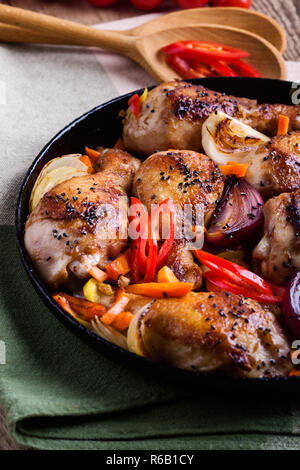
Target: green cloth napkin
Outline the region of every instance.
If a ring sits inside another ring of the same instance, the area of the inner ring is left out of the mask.
[[[15,242],[14,228],[10,226],[0,226],[1,257],[0,298],[0,338],[6,345],[6,364],[0,365],[0,400],[5,408],[9,430],[18,444],[38,449],[77,449],[134,450],[145,449],[168,450],[217,449],[300,449],[300,411],[299,400],[280,396],[245,397],[239,390],[224,395],[224,390],[198,390],[186,384],[161,383],[148,372],[142,375],[130,368],[112,361],[90,348],[62,325],[43,304],[33,289],[21,264]]]

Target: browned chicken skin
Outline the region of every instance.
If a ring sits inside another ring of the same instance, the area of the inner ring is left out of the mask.
[[[97,265],[102,268],[108,263],[109,259],[117,256],[127,246],[128,202],[126,191],[130,189],[134,172],[141,163],[126,152],[119,150],[104,150],[98,161],[99,173],[72,178],[56,186],[52,190],[45,194],[37,206],[28,218],[25,229],[25,242],[26,248],[34,263],[45,281],[54,288],[68,281],[71,270],[78,277],[87,277],[90,266]]]
[[[133,192],[142,203],[151,211],[151,205],[160,203],[169,197],[177,208],[177,227],[182,227],[182,210],[189,204],[193,210],[193,215],[199,208],[199,215],[204,215],[204,220],[201,216],[200,224],[203,225],[203,221],[208,222],[214,210],[217,201],[223,192],[224,178],[218,168],[208,156],[191,151],[179,151],[172,150],[153,154],[144,161],[135,175],[133,185]],[[186,238],[178,233],[178,237],[168,257],[167,264],[181,281],[194,282],[194,288],[200,288],[202,280],[202,273],[200,267],[194,262],[192,253],[188,250]],[[194,219],[193,223],[197,226],[198,221]]]
[[[257,272],[267,279],[276,284],[285,285],[295,271],[300,269],[300,188],[296,191],[291,193],[284,193],[269,200],[264,206],[264,233],[263,237],[253,252],[253,264]]]
[[[252,154],[248,164],[246,179],[258,189],[265,198],[274,196],[284,192],[292,191],[300,187],[300,132],[296,131],[291,133],[274,137],[270,141],[269,143],[263,144],[259,147],[256,152]]]
[[[278,120],[278,114],[284,114],[290,118],[290,129],[300,129],[300,105],[292,106],[277,104],[258,104],[256,100],[235,97],[209,90],[202,86],[189,84],[183,81],[175,81],[164,83],[150,91],[146,100],[141,106],[140,114],[136,118],[132,113],[128,113],[125,119],[123,135],[125,146],[128,150],[140,155],[150,155],[156,150],[166,150],[170,148],[195,150],[202,151],[201,131],[203,122],[214,110],[220,110],[270,136],[275,136]]]
[[[291,370],[292,366],[289,356],[289,343],[282,329],[272,313],[265,310],[257,303],[249,299],[227,293],[217,293],[202,292],[191,293],[182,298],[164,299],[154,300],[139,311],[138,316],[129,328],[128,337],[128,345],[133,352],[166,362],[175,367],[194,371],[211,372],[256,378],[261,377],[271,377],[285,375]],[[132,341],[133,337],[141,338],[136,341]]]

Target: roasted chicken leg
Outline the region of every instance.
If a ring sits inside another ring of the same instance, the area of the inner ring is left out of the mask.
[[[90,268],[95,264],[101,268],[107,264],[110,258],[116,257],[127,246],[128,200],[126,191],[130,189],[134,173],[140,164],[139,160],[132,157],[126,152],[114,149],[110,150],[105,149],[99,157],[98,166],[99,172],[91,175],[74,177],[61,183],[45,194],[26,222],[25,231],[25,241],[26,249],[42,277],[51,287],[55,288],[68,281],[71,271],[78,277],[87,277]]]
[[[256,247],[253,252],[253,264],[257,272],[267,279],[275,284],[285,285],[295,271],[300,270],[300,188],[296,191],[291,193],[284,193],[269,200],[264,206],[264,235]]]
[[[205,153],[216,163],[224,165],[233,160],[237,162],[247,164],[245,179],[250,183],[266,198],[275,196],[283,192],[292,191],[299,187],[300,179],[300,132],[296,131],[274,137],[270,139],[265,135],[260,133],[238,120],[227,115],[220,111],[215,111],[202,125],[202,142]]]
[[[287,339],[281,327],[272,313],[264,309],[254,301],[227,293],[217,293],[202,292],[191,293],[182,298],[164,299],[153,300],[149,302],[137,312],[129,328],[128,335],[128,343],[129,349],[137,354],[165,362],[179,368],[202,372],[215,372],[224,374],[256,378],[287,375],[292,366],[289,356],[290,347]]]
[[[190,225],[199,225],[203,227],[204,223],[208,222],[215,208],[216,202],[222,194],[224,185],[224,178],[218,168],[208,156],[191,151],[179,151],[171,150],[153,154],[144,161],[134,177],[133,192],[147,208],[151,212],[151,206],[170,198],[177,209],[177,238],[167,260],[167,264],[181,281],[193,282],[196,289],[201,286],[201,268],[193,261],[193,256],[188,247],[187,236],[181,231],[182,225],[187,223],[183,210],[188,212],[189,206],[194,219],[190,221]],[[196,211],[200,219],[196,220]]]
[[[300,129],[300,105],[291,106],[279,104],[258,104],[256,100],[240,98],[209,90],[202,86],[189,84],[183,81],[174,81],[159,85],[149,92],[148,96],[142,105],[138,117],[131,113],[127,113],[124,122],[123,140],[127,150],[143,156],[152,154],[155,150],[182,149],[201,151],[202,147],[201,131],[203,123],[213,111],[220,110],[270,136],[275,136],[279,114],[284,114],[290,118],[290,129]]]

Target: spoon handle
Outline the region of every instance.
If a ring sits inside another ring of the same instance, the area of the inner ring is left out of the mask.
[[[22,27],[9,25],[11,24],[0,23],[0,42],[15,43],[40,44],[70,45],[76,45],[81,46],[83,42],[75,39],[69,39],[51,36],[50,36],[45,33],[41,33],[30,29],[26,29]]]
[[[134,46],[135,39],[134,38],[115,31],[100,30],[87,26],[81,24],[34,12],[1,4],[0,7],[0,22],[6,23],[0,27],[0,40],[12,42],[26,42],[58,44],[66,44],[86,46],[93,46],[128,55]],[[8,25],[13,26],[10,29]]]

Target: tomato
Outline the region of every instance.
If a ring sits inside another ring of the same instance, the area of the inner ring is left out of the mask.
[[[233,7],[250,8],[251,4],[251,0],[213,0],[212,2],[212,6],[215,7]]]
[[[150,10],[152,10],[156,8],[161,4],[163,0],[130,0],[130,1],[136,8],[147,11]]]
[[[117,0],[88,0],[92,5],[100,7],[106,7],[111,5]]]
[[[176,4],[180,7],[189,9],[190,8],[199,8],[204,6],[209,3],[210,0],[175,0]]]

